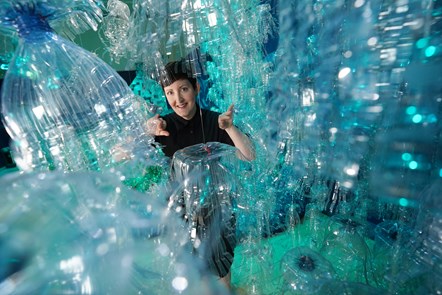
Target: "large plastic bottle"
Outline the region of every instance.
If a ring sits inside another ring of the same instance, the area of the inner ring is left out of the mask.
[[[149,159],[151,137],[144,135],[142,123],[143,119],[141,101],[136,101],[130,88],[114,69],[91,53],[56,34],[50,26],[70,14],[84,11],[81,18],[75,19],[84,25],[92,20],[86,12],[94,12],[96,17],[100,18],[100,11],[92,1],[65,1],[56,3],[51,1],[25,1],[16,0],[0,4],[0,25],[7,29],[16,31],[19,37],[19,43],[4,80],[2,94],[2,113],[5,126],[13,141],[14,159],[21,170],[52,170],[75,171],[84,169],[89,170],[101,170],[115,164],[116,160],[131,158],[134,152],[141,153]],[[116,157],[120,151],[124,151],[123,156]]]

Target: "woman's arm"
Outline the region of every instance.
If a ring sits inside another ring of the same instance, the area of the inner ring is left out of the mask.
[[[238,129],[233,123],[233,103],[225,113],[221,114],[218,119],[219,128],[225,130],[233,142],[236,148],[240,151],[242,155],[245,159],[250,161],[255,159],[255,150],[253,144],[248,136]]]
[[[253,144],[248,136],[241,132],[236,126],[233,125],[229,128],[225,129],[228,134],[232,140],[235,146],[241,153],[243,157],[247,160],[251,161],[255,159],[255,150]]]

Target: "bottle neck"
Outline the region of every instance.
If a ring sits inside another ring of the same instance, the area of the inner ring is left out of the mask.
[[[49,24],[47,20],[41,16],[37,15],[29,14],[24,14],[22,15],[18,15],[15,20],[15,25],[19,36],[26,41],[38,41],[47,38],[48,34],[46,33],[52,33],[53,31]]]

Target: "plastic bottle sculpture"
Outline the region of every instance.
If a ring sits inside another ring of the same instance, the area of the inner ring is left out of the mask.
[[[156,114],[166,114],[170,111],[167,105],[167,101],[164,95],[164,93],[160,85],[153,79],[145,75],[144,67],[142,63],[136,63],[136,75],[133,81],[131,82],[130,87],[134,93],[144,99],[148,108],[147,112],[152,116]]]
[[[441,242],[442,222],[442,208],[440,200],[442,193],[442,180],[440,179],[435,181],[424,190],[420,197],[420,203],[414,235],[410,241],[411,247],[415,254],[413,258],[420,267],[420,269],[425,269],[420,273],[414,273],[414,278],[424,279],[425,285],[425,289],[420,286],[419,287],[429,293],[437,294],[442,292],[442,285],[441,281],[442,275],[442,266],[441,259],[442,250],[440,246]]]
[[[370,175],[370,180],[380,199],[387,203],[394,203],[404,207],[412,207],[416,208],[419,204],[419,195],[427,186],[441,177],[442,157],[440,151],[441,129],[441,84],[442,64],[440,29],[442,22],[439,5],[431,2],[413,1],[407,4],[387,0],[384,4],[382,17],[378,23],[383,30],[381,43],[383,56],[382,65],[389,83],[383,91],[389,96],[385,104],[386,113],[375,139],[376,150],[373,155],[373,163]],[[398,34],[403,37],[397,39]]]
[[[187,237],[179,218],[167,211],[163,204],[154,198],[120,185],[119,177],[112,173],[90,171],[66,173],[59,171],[48,173],[16,173],[0,178],[0,185],[4,190],[0,212],[0,223],[2,227],[0,234],[0,294],[152,294],[152,289],[157,294],[227,294],[225,287],[208,277],[204,277],[199,273],[195,259],[181,247]]]
[[[114,164],[116,160],[114,149],[119,146],[124,152],[123,158],[131,158],[134,152],[143,153],[148,151],[150,137],[144,136],[141,123],[142,117],[140,102],[134,103],[133,94],[125,82],[111,67],[89,52],[56,34],[50,26],[61,22],[63,16],[76,13],[82,17],[72,18],[70,26],[84,27],[94,25],[101,17],[101,11],[93,1],[25,1],[15,0],[0,4],[0,25],[7,30],[16,31],[20,39],[16,51],[4,80],[2,95],[2,112],[5,125],[13,141],[16,164],[23,170],[54,170],[75,171],[84,169],[89,170],[101,170]],[[144,153],[145,159],[150,157]]]
[[[235,227],[235,218],[233,214],[233,206],[235,197],[237,193],[237,183],[234,176],[235,166],[238,161],[235,156],[236,149],[228,145],[216,142],[210,142],[206,144],[198,144],[183,149],[176,152],[172,161],[174,179],[183,184],[181,188],[173,198],[179,204],[180,200],[184,205],[184,216],[188,223],[190,239],[195,253],[209,262],[208,267],[212,269],[219,268],[220,274],[226,271],[223,267],[231,262],[233,258],[225,255],[216,259],[208,259],[215,253],[225,253],[227,249],[232,249],[236,246]]]

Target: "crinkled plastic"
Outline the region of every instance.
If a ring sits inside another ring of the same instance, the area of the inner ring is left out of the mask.
[[[90,172],[67,173],[59,172],[14,174],[3,176],[0,182],[3,191],[0,212],[0,294],[152,294],[152,289],[157,294],[196,294],[201,291],[205,294],[226,294],[225,289],[210,278],[201,276],[197,261],[182,246],[187,237],[180,220],[175,214],[171,214],[161,202],[153,196],[149,197],[120,185],[119,178],[115,174]]]
[[[16,18],[21,15],[25,11],[29,9],[33,11],[37,15],[39,15],[46,19],[52,28],[56,28],[58,32],[71,38],[75,35],[90,29],[97,30],[98,25],[102,18],[101,1],[85,0],[11,0],[0,2],[0,30],[15,35],[17,28]]]
[[[368,265],[368,260],[372,258],[369,255],[369,249],[360,231],[364,224],[351,217],[343,215],[335,215],[329,220],[327,232],[325,234],[323,243],[319,251],[324,257],[333,262],[333,265],[336,272],[336,276],[342,280],[346,280],[370,284],[372,283],[372,279],[369,275],[371,270]]]
[[[4,80],[2,90],[2,113],[6,128],[13,141],[15,162],[22,170],[46,170],[58,169],[66,171],[75,171],[84,169],[95,170],[106,169],[121,161],[135,157],[135,153],[139,155],[139,159],[150,159],[155,152],[149,144],[154,140],[143,131],[144,114],[142,105],[145,101],[136,99],[128,86],[115,70],[91,53],[55,34],[50,26],[50,22],[64,15],[76,7],[71,4],[67,5],[68,11],[59,11],[59,6],[49,6],[50,2],[37,1],[2,7],[2,25],[17,30],[20,40],[16,51]],[[81,2],[80,8],[87,6],[89,2]]]
[[[109,0],[107,4],[107,15],[103,19],[102,24],[99,30],[99,36],[109,54],[114,62],[119,63],[121,58],[127,54],[127,44],[125,44],[127,34],[128,34],[130,15],[130,9],[128,5],[118,0]]]
[[[294,292],[301,294],[315,294],[325,282],[335,279],[335,272],[331,263],[317,252],[307,247],[295,247],[295,248],[288,250],[283,256],[281,260],[281,269],[284,282],[285,288],[290,294]]]
[[[175,206],[188,222],[189,237],[197,254],[203,258],[209,268],[218,273],[220,277],[224,277],[229,272],[233,259],[232,253],[236,245],[236,227],[234,213],[234,206],[237,193],[237,180],[235,176],[237,168],[236,148],[217,142],[210,142],[205,144],[199,144],[187,147],[176,152],[172,161],[172,176],[175,181],[182,184],[172,198]]]

